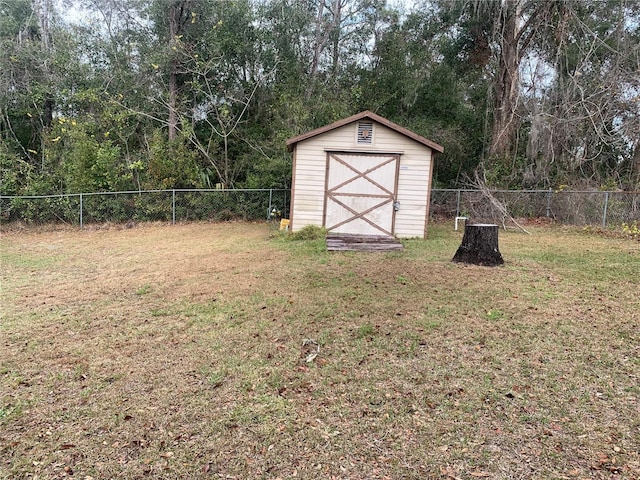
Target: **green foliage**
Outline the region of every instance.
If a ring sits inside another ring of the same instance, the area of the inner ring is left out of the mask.
[[[121,189],[126,178],[125,169],[121,160],[120,149],[108,139],[98,140],[95,135],[88,132],[77,124],[72,127],[66,140],[62,144],[61,149],[51,149],[48,154],[59,153],[61,165],[67,191],[73,193],[111,191],[116,191]],[[54,140],[60,137],[54,137]]]
[[[266,159],[251,166],[247,173],[247,178],[245,184],[246,188],[266,188],[287,189],[291,187],[291,172],[292,164],[290,155],[282,152],[281,155]]]
[[[184,139],[179,138],[170,142],[161,130],[156,129],[149,140],[149,156],[144,185],[147,189],[194,188],[198,183],[199,173],[196,160],[196,153],[188,147]]]
[[[58,223],[77,224],[79,220],[79,210],[78,199],[73,197],[51,197],[47,198],[32,199],[14,198],[10,200],[9,208],[2,211],[2,220],[7,222],[20,221],[37,224],[54,223]]]
[[[18,195],[22,193],[29,182],[32,170],[32,166],[28,163],[22,160],[16,153],[10,152],[6,144],[0,144],[0,187],[2,195]]]

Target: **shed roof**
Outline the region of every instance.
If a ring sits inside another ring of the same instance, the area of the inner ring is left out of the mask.
[[[287,140],[286,144],[289,151],[293,151],[295,144],[302,141],[330,131],[357,121],[367,118],[385,126],[434,150],[440,153],[444,153],[444,147],[388,120],[372,112],[367,110],[346,118],[294,137]]]

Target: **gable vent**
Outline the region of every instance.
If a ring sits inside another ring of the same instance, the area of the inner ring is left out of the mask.
[[[372,144],[373,128],[373,122],[358,122],[357,143],[359,144]]]

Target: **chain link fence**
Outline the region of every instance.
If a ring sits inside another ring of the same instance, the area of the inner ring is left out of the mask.
[[[36,196],[0,196],[0,223],[21,222],[31,224],[62,223],[75,225],[153,221],[169,222],[200,221],[257,220],[278,217],[289,218],[290,191],[275,189],[235,189],[231,190],[166,190]],[[519,191],[496,190],[491,192],[492,196],[505,207],[513,218],[549,218],[563,224],[604,226],[640,221],[640,192],[561,191],[545,190]],[[502,222],[483,191],[463,189],[432,189],[431,217],[446,218],[464,216],[476,221]]]
[[[211,221],[250,220],[268,219],[288,215],[290,190],[262,189],[233,190],[173,190],[139,191],[38,196],[0,196],[0,219],[1,223],[20,222],[31,224],[62,223],[83,226],[87,224],[144,222],[145,221],[177,222],[206,220]]]
[[[572,225],[615,225],[640,221],[640,192],[576,191],[532,190],[528,191],[494,190],[489,193],[505,207],[509,215],[515,218],[548,218],[563,224]],[[455,190],[441,189],[433,189],[431,201],[431,216],[451,217],[464,216],[476,221],[489,221],[500,224],[505,220],[489,201],[484,191],[460,189]]]

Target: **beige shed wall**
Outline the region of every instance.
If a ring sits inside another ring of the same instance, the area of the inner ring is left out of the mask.
[[[425,232],[432,159],[432,150],[425,146],[380,124],[374,123],[372,145],[356,144],[357,122],[336,129],[300,142],[295,145],[295,168],[293,182],[293,197],[292,230],[297,231],[308,225],[322,226],[325,197],[326,164],[326,151],[351,151],[379,153],[401,153],[397,198],[400,203],[395,219],[395,234],[399,237],[423,237]]]

